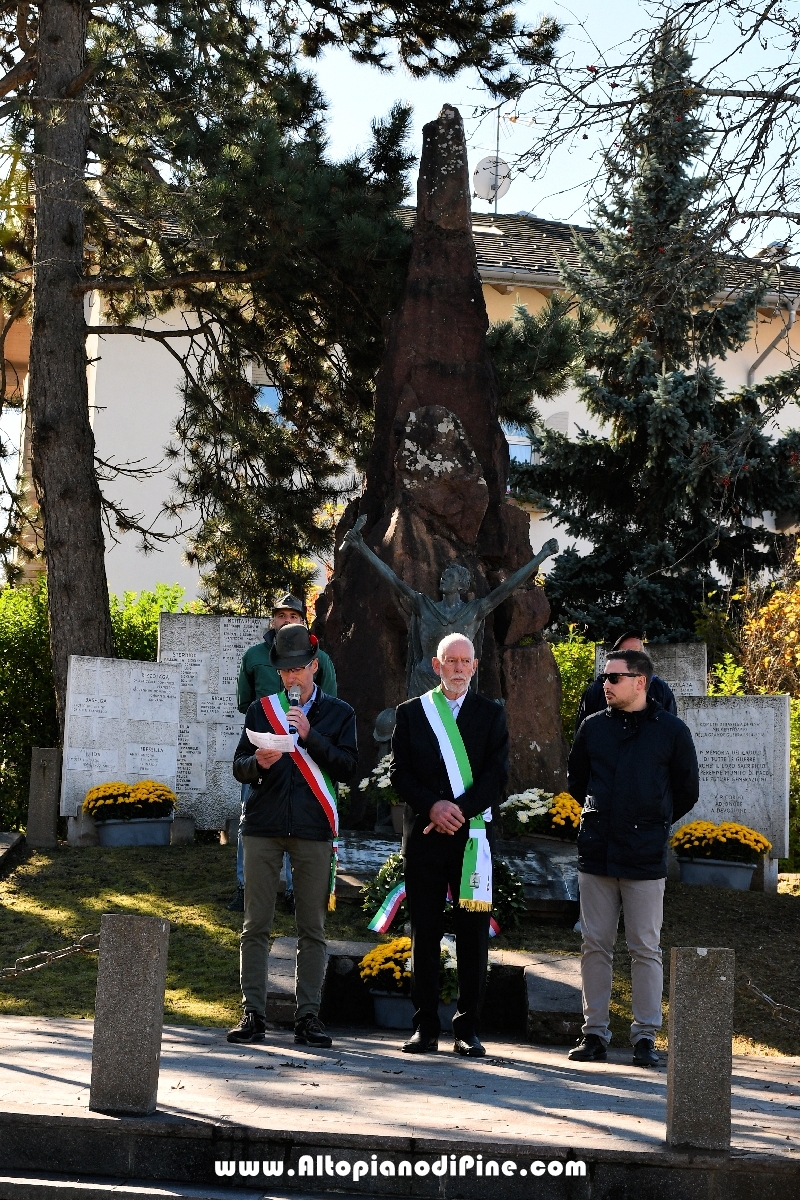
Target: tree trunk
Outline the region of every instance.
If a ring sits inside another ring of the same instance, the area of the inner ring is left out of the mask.
[[[58,99],[84,67],[88,7],[72,0],[42,0],[39,6],[39,35],[34,170],[35,234],[29,400],[32,425],[32,471],[43,519],[48,585],[51,646],[60,727],[63,733],[68,659],[71,654],[109,656],[114,654],[105,571],[100,492],[94,469],[94,439],[89,419],[83,294],[72,289],[83,274],[84,240],[84,178],[89,117],[81,95],[61,103]]]

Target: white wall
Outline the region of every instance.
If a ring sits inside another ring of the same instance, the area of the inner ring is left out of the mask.
[[[173,490],[163,450],[171,439],[182,406],[178,389],[182,374],[178,363],[160,343],[127,335],[115,335],[93,339],[97,347],[89,346],[89,357],[98,359],[89,370],[90,410],[99,458],[117,462],[142,460],[137,465],[163,468],[149,478],[133,479],[121,477],[103,484],[104,493],[134,514],[144,513],[144,524],[149,525],[155,520],[157,530],[168,533],[176,527],[171,518],[157,515]],[[141,550],[139,534],[115,532],[120,544],[115,545],[106,533],[106,563],[109,591],[119,594],[126,590],[152,589],[156,582],[178,583],[186,589],[185,599],[196,599],[200,573],[184,561],[184,540],[170,541],[146,556]],[[154,322],[149,327],[175,328],[178,323]]]

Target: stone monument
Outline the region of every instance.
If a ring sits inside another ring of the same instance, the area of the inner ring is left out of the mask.
[[[645,650],[653,662],[656,674],[668,684],[676,698],[683,696],[705,696],[707,692],[707,648],[705,643],[646,643]],[[595,679],[602,671],[608,652],[603,646],[597,645],[595,649]]]
[[[172,664],[180,673],[180,716],[177,747],[177,776],[176,789],[180,815],[193,817],[198,829],[224,829],[229,818],[238,820],[241,810],[241,787],[232,776],[232,761],[244,724],[244,717],[238,712],[236,691],[239,669],[244,651],[262,639],[270,618],[235,617],[201,614],[177,614],[161,612],[159,626],[159,662]]]
[[[682,697],[678,699],[678,714],[691,730],[697,752],[700,772],[700,799],[680,824],[696,820],[738,822],[756,830],[772,842],[771,860],[776,860],[788,854],[789,781],[789,696],[753,696]]]
[[[132,784],[141,780],[153,779],[175,789],[176,783],[180,681],[180,669],[174,664],[70,655],[68,670],[60,814],[75,818],[79,813],[87,790],[99,784],[119,780]]]
[[[408,699],[420,696],[437,686],[439,679],[431,665],[441,639],[449,634],[462,633],[475,645],[476,656],[480,658],[485,620],[514,590],[535,576],[538,567],[546,558],[559,551],[555,538],[547,542],[540,553],[487,596],[464,601],[460,595],[469,590],[471,579],[469,570],[460,564],[446,567],[439,582],[443,600],[437,601],[411,588],[401,579],[364,543],[360,530],[367,519],[362,515],[345,537],[344,544],[354,547],[410,608],[406,673],[406,691]],[[477,672],[472,681],[477,686]]]
[[[469,175],[462,119],[456,109],[445,104],[437,120],[425,126],[413,244],[404,298],[392,316],[376,391],[375,433],[362,496],[348,506],[337,529],[334,574],[318,604],[316,629],[335,662],[340,695],[356,708],[363,765],[368,767],[376,752],[370,736],[378,713],[406,699],[408,662],[415,659],[412,600],[399,596],[387,578],[376,577],[373,563],[341,543],[362,516],[364,543],[412,593],[433,598],[447,568],[463,568],[471,576],[466,603],[483,600],[532,560],[529,517],[507,499],[508,447],[499,422],[497,381],[486,344],[488,322],[472,237]],[[540,634],[550,616],[544,590],[532,578],[486,615],[480,652],[479,691],[507,704],[512,789],[536,784],[557,791],[565,785],[566,747],[559,720],[560,680],[552,652]]]

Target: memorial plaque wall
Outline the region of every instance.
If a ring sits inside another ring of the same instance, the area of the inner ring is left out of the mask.
[[[785,857],[788,851],[789,775],[789,696],[685,697],[678,699],[678,714],[691,730],[697,752],[700,771],[700,798],[698,804],[679,824],[697,820],[738,822],[756,830],[772,841],[772,858]]]
[[[683,696],[705,696],[707,692],[707,649],[705,643],[672,643],[668,644],[648,643],[645,648],[653,663],[656,674],[668,683],[676,698]],[[607,651],[601,646],[595,646],[595,678],[601,673],[607,656]]]
[[[88,789],[103,783],[120,780],[131,784],[144,779],[154,779],[176,789],[178,727],[180,694],[180,671],[175,665],[72,655],[69,660],[60,810],[62,815],[73,816],[78,814]]]
[[[245,618],[198,614],[161,613],[159,629],[159,662],[175,664],[180,670],[180,721],[177,746],[177,793],[181,815],[194,817],[198,829],[222,829],[227,819],[239,816],[241,787],[232,776],[231,765],[244,723],[244,717],[238,712],[236,690],[239,668],[244,651],[261,640],[270,618]]]

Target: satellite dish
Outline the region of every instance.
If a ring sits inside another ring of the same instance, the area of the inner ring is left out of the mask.
[[[506,194],[510,186],[510,168],[506,162],[498,157],[493,155],[484,158],[478,163],[473,172],[473,183],[474,195],[486,201],[493,201],[502,197]]]

